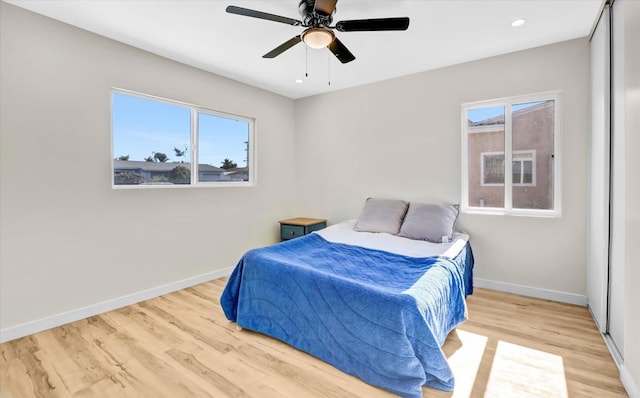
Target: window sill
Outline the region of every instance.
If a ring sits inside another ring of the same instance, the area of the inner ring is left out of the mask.
[[[187,189],[210,188],[249,188],[257,186],[252,182],[228,182],[224,183],[210,183],[188,184],[179,184],[165,185],[161,184],[127,185],[112,185],[112,189],[117,190],[125,190],[140,189],[144,190],[151,189]]]
[[[561,218],[562,215],[560,210],[511,210],[492,208],[464,208],[460,210],[462,214],[480,215],[501,216],[529,217],[536,218]]]

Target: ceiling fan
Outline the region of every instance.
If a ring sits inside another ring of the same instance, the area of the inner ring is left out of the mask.
[[[235,6],[227,6],[226,12],[234,14],[278,22],[294,26],[301,26],[307,28],[299,35],[295,36],[262,56],[265,58],[274,58],[302,41],[309,47],[318,49],[326,47],[333,53],[340,62],[345,63],[352,62],[356,58],[335,35],[333,29],[343,32],[364,31],[395,31],[406,30],[409,25],[409,17],[352,20],[340,21],[331,26],[336,8],[337,0],[301,0],[298,7],[302,21],[290,18]]]

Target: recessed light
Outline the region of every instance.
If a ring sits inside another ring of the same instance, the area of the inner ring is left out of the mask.
[[[296,79],[295,82],[299,84],[302,84],[304,81],[301,79]]]
[[[519,27],[525,24],[526,20],[524,19],[515,19],[511,24],[512,27]]]

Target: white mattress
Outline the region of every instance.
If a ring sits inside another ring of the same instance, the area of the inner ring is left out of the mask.
[[[328,241],[336,243],[340,243],[385,251],[412,257],[426,257],[439,256],[453,258],[463,249],[469,239],[468,235],[461,233],[456,233],[450,243],[434,243],[426,241],[405,238],[386,233],[357,232],[353,228],[357,220],[348,220],[315,232]]]

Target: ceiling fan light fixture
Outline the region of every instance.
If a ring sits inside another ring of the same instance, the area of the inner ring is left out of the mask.
[[[306,45],[310,47],[315,49],[319,49],[327,47],[335,38],[334,34],[330,30],[323,28],[309,28],[302,33],[302,39]]]

